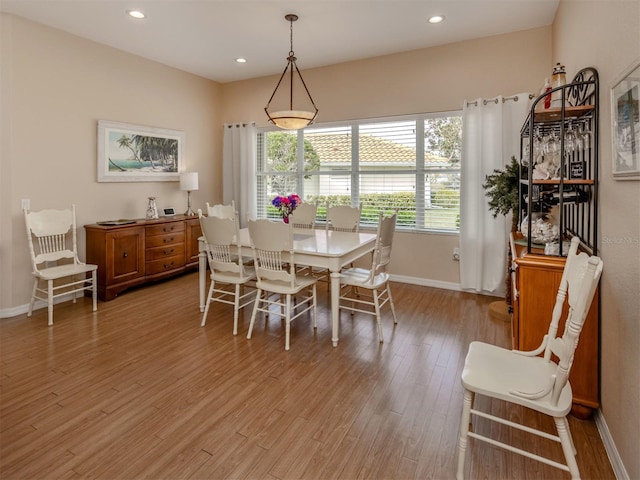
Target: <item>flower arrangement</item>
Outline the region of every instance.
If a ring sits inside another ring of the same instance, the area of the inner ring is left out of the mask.
[[[289,216],[302,201],[297,194],[291,194],[287,196],[276,196],[271,202],[274,207],[277,208],[285,223],[289,223]]]

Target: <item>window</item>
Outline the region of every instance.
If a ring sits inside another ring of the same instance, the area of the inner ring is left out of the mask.
[[[461,131],[462,120],[461,112],[449,112],[445,114],[424,114],[377,120],[363,120],[337,124],[318,124],[300,131],[262,130],[258,133],[257,184],[257,210],[260,217],[277,218],[277,212],[269,203],[274,196],[296,193],[306,201],[318,203],[318,219],[322,222],[326,203],[337,204],[363,205],[362,224],[376,224],[379,210],[387,212],[399,208],[397,228],[411,230],[457,232],[459,228]]]

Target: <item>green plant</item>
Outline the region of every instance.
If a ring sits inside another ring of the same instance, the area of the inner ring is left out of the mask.
[[[519,164],[515,157],[512,157],[510,162],[503,170],[495,169],[492,174],[485,177],[485,181],[481,186],[486,190],[485,194],[489,199],[489,209],[493,212],[493,216],[496,217],[500,214],[505,215],[512,213],[512,231],[516,231],[518,218],[517,212],[519,207],[519,181],[520,177],[519,168]]]

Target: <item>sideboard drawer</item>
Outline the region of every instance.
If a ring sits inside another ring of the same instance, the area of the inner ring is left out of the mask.
[[[185,225],[184,221],[174,221],[166,223],[155,225],[150,225],[146,226],[146,235],[149,236],[161,235],[174,233],[185,232]]]
[[[147,262],[169,257],[173,256],[180,255],[184,256],[185,246],[183,242],[178,244],[173,244],[159,247],[151,248],[147,248],[145,253],[145,257]]]
[[[157,260],[147,262],[145,268],[146,275],[153,275],[166,272],[169,272],[176,269],[184,267],[185,263],[184,253],[182,252],[181,254],[159,259]]]
[[[185,238],[184,230],[180,232],[165,234],[161,235],[149,236],[148,231],[145,237],[145,245],[147,249],[157,247],[173,245],[184,244]]]

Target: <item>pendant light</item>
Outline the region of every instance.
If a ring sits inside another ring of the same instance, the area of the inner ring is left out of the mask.
[[[298,16],[294,14],[286,14],[285,19],[290,22],[290,49],[287,64],[279,80],[277,85],[268,102],[265,110],[270,122],[283,129],[294,130],[304,128],[313,122],[318,112],[308,89],[296,64],[296,58],[293,49],[293,22],[298,21]],[[278,106],[270,109],[271,103],[275,100]],[[286,90],[287,82],[289,84],[288,99]],[[300,87],[300,83],[305,91],[303,92]],[[294,100],[297,107],[294,109]],[[279,89],[282,83],[283,88]],[[294,85],[297,87],[294,92]],[[306,93],[306,97],[302,94]]]

